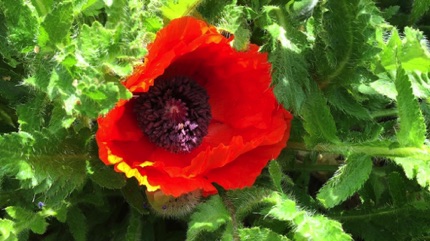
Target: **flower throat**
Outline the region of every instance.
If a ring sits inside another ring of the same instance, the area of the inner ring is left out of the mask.
[[[211,115],[210,106],[208,102],[209,97],[205,89],[195,81],[187,77],[171,77],[173,78],[156,79],[153,86],[147,92],[139,94],[134,104],[134,111],[139,127],[151,142],[174,153],[186,153],[191,151],[195,148],[200,145],[204,136],[208,134],[208,126],[211,119]]]

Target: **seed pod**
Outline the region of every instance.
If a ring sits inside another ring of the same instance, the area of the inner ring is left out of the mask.
[[[180,196],[175,198],[176,197],[166,195],[161,191],[157,190],[159,191],[151,192],[146,191],[146,195],[149,202],[153,210],[158,214],[165,217],[180,218],[185,216],[191,213],[194,209],[200,202],[202,195],[200,189]]]

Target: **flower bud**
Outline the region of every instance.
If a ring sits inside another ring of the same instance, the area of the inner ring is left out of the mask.
[[[147,199],[151,206],[154,211],[158,214],[165,217],[180,218],[185,216],[191,213],[194,209],[200,202],[202,195],[201,191],[198,190],[176,197],[165,195],[162,191],[158,190],[154,192],[146,192]]]

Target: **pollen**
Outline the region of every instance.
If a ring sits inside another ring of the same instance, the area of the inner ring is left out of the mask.
[[[203,137],[207,135],[208,131],[208,126],[211,119],[211,112],[209,102],[208,104],[209,97],[205,89],[189,77],[181,77],[161,78],[155,80],[154,84],[147,92],[137,95],[134,105],[134,111],[139,127],[151,142],[173,153],[185,153],[190,152],[195,148],[201,144]]]

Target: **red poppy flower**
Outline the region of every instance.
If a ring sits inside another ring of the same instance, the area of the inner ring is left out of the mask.
[[[108,165],[115,165],[116,171],[125,173],[127,177],[134,177],[151,192],[161,190],[165,195],[177,196],[197,190],[201,190],[204,196],[217,193],[212,183],[216,183],[226,189],[233,189],[251,186],[269,160],[277,157],[286,144],[289,134],[291,115],[278,104],[270,87],[270,65],[267,60],[267,54],[258,52],[258,46],[251,44],[246,52],[238,52],[231,47],[232,37],[226,38],[218,32],[216,28],[192,17],[184,17],[172,21],[164,28],[158,32],[155,41],[148,46],[148,53],[143,63],[135,67],[133,74],[126,79],[124,84],[134,95],[133,99],[120,101],[106,116],[98,119],[99,128],[96,135],[101,160]]]

